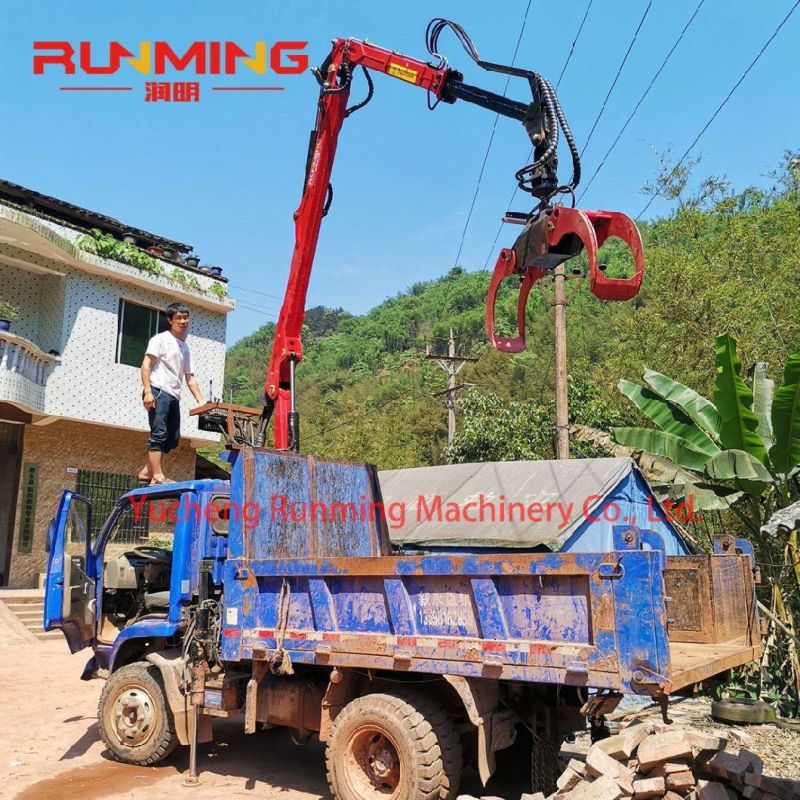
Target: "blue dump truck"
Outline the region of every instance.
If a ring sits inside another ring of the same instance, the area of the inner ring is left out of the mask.
[[[88,500],[66,491],[50,530],[45,627],[62,629],[71,650],[93,649],[83,678],[105,677],[98,713],[100,733],[113,758],[133,764],[155,764],[180,744],[189,746],[194,774],[197,742],[210,741],[214,719],[238,717],[248,734],[266,726],[285,726],[298,743],[315,734],[326,744],[328,781],[337,800],[442,800],[456,796],[463,765],[472,764],[485,782],[496,769],[496,753],[526,740],[538,769],[553,763],[562,737],[590,726],[594,736],[603,736],[603,719],[627,693],[666,701],[760,655],[753,554],[746,542],[721,536],[710,553],[670,555],[658,527],[616,519],[608,530],[612,546],[601,552],[565,552],[519,541],[494,548],[462,541],[439,547],[419,542],[394,545],[375,468],[244,446],[233,453],[231,481],[200,480],[132,490],[119,499],[106,521],[95,520]]]

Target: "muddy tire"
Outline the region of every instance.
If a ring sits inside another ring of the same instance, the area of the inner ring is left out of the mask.
[[[125,666],[114,672],[107,681],[101,694],[98,706],[98,722],[100,735],[112,758],[121,762],[140,765],[150,765],[158,763],[173,751],[178,742],[172,715],[168,707],[161,677],[157,667],[144,662],[137,662]]]
[[[327,744],[326,763],[329,788],[336,800],[450,800],[456,797],[462,768],[462,752],[460,738],[453,722],[441,706],[424,696],[410,693],[406,695],[373,694],[357,698],[350,702],[336,718]]]

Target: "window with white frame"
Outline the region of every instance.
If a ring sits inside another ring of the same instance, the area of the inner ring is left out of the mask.
[[[116,358],[116,363],[139,367],[143,360],[149,339],[154,335],[167,329],[169,326],[163,311],[155,308],[135,303],[125,299],[120,299],[119,307]]]

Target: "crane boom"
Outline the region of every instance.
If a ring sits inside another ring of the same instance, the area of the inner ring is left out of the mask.
[[[551,200],[558,193],[572,193],[580,177],[580,163],[574,142],[552,85],[536,73],[481,60],[465,30],[448,20],[433,20],[428,29],[428,50],[440,59],[438,66],[355,39],[335,39],[330,53],[315,74],[320,85],[316,122],[310,141],[303,195],[294,216],[295,240],[286,291],[278,319],[264,386],[264,405],[259,443],[263,445],[267,420],[274,418],[273,447],[299,450],[299,418],[295,394],[295,368],[303,358],[302,331],[306,298],[322,220],[332,199],[331,176],[341,127],[347,116],[370,100],[373,88],[370,72],[380,72],[427,91],[431,109],[441,102],[451,104],[461,99],[523,123],[530,140],[535,161],[517,172],[519,186],[541,200],[536,213],[521,215],[526,226],[520,240],[525,239],[525,252],[547,252],[552,246],[542,225],[530,224],[553,211]],[[519,102],[463,82],[461,73],[450,68],[437,50],[438,34],[450,26],[475,62],[484,69],[527,79],[533,99],[529,102]],[[494,298],[500,281],[507,274],[546,269],[548,264],[527,265],[523,256],[513,262],[506,256],[499,264],[490,292],[489,317],[493,319]],[[559,126],[563,132],[572,152],[573,176],[569,185],[559,185],[557,175]],[[361,66],[370,85],[367,100],[348,109],[353,72]],[[583,232],[595,212],[574,212],[581,215],[575,237],[592,254],[598,247]],[[489,336],[495,346],[504,350],[503,341],[490,330]],[[570,224],[561,223],[563,236],[571,236]],[[569,258],[581,250],[571,246]],[[567,223],[573,217],[564,213]]]

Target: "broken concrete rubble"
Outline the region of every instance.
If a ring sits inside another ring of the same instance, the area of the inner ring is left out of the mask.
[[[800,800],[800,782],[763,774],[763,761],[744,747],[736,753],[726,751],[727,739],[700,731],[634,722],[617,734],[591,746],[584,762],[572,758],[558,780],[556,791],[548,796],[542,793],[522,796],[521,800],[648,800],[768,800]],[[458,800],[473,800],[462,795]]]

